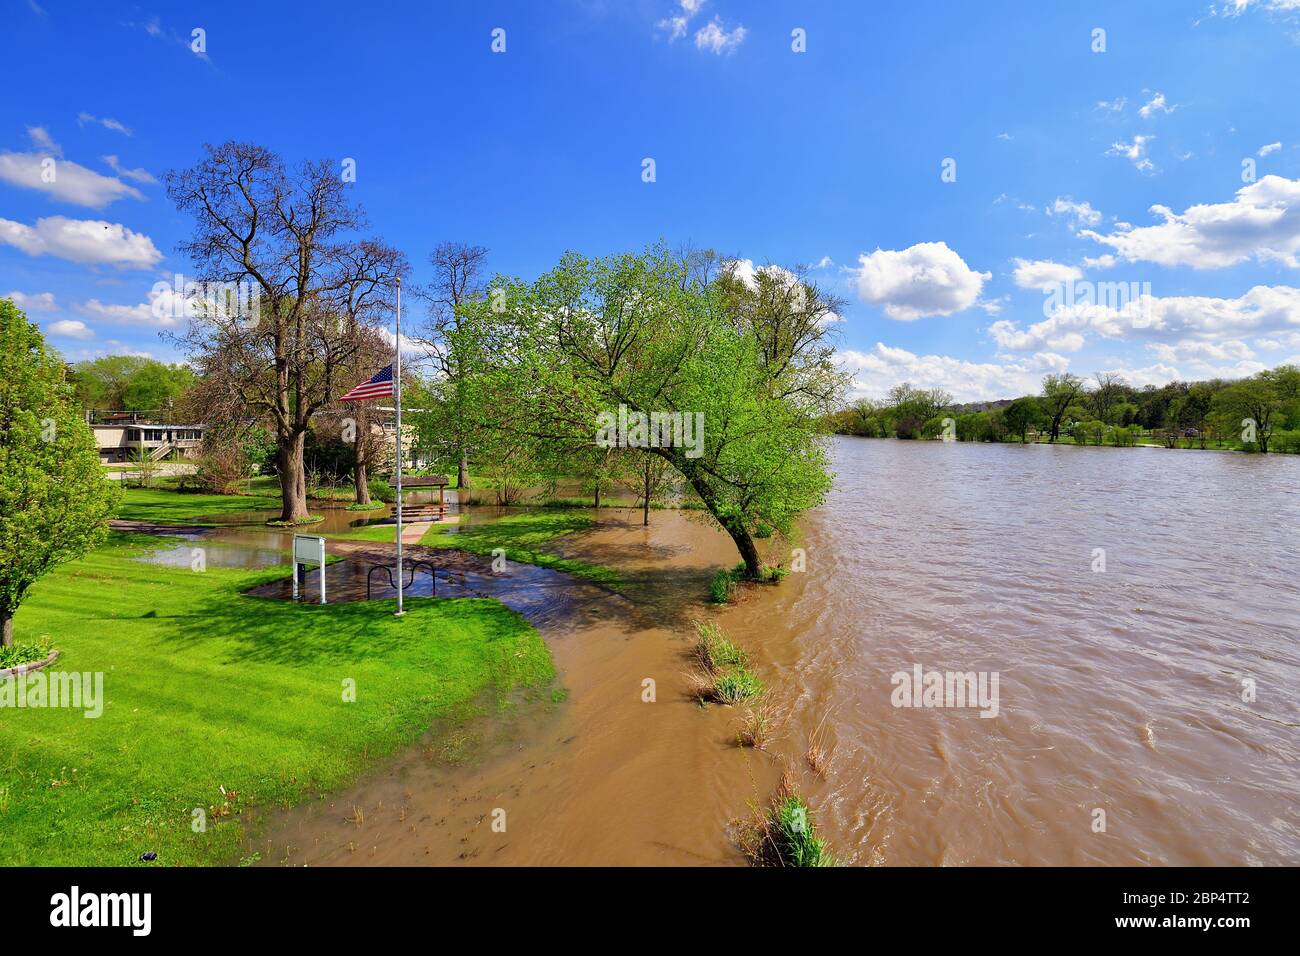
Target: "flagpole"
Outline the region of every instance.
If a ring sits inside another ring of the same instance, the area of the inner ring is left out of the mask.
[[[401,381],[401,281],[399,276],[396,280],[397,289],[394,376],[394,392],[396,404],[396,437],[395,441],[396,483],[396,539],[397,603],[396,617],[404,615],[403,600],[403,554],[402,531],[402,416]]]

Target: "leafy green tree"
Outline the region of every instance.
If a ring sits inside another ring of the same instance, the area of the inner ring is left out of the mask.
[[[711,516],[734,541],[750,577],[763,578],[765,569],[754,541],[755,530],[765,526],[787,534],[796,515],[822,501],[831,481],[820,421],[840,404],[846,382],[825,337],[834,302],[800,275],[768,267],[749,278],[731,265],[712,280],[692,277],[686,263],[659,247],[645,253],[595,260],[567,253],[557,268],[530,285],[499,280],[500,295],[461,306],[480,341],[475,353],[489,358],[482,373],[463,385],[476,391],[466,406],[481,416],[482,427],[506,436],[511,447],[530,441],[565,450],[599,443],[620,415],[634,423],[643,415],[673,416],[682,428],[671,440],[619,424],[612,440],[663,457],[695,492]]]
[[[78,400],[83,408],[90,409],[170,412],[181,405],[188,390],[194,385],[195,377],[190,368],[184,364],[170,365],[140,356],[117,355],[103,357],[78,363],[72,369],[71,380],[75,387]]]
[[[1083,380],[1078,376],[1068,373],[1058,374],[1049,374],[1043,378],[1043,411],[1049,426],[1049,441],[1054,442],[1060,437],[1062,423],[1066,420],[1067,414],[1083,391]]]
[[[105,477],[94,438],[77,405],[73,388],[65,382],[65,367],[57,353],[48,349],[39,330],[11,300],[0,300],[0,639],[5,646],[13,643],[12,618],[32,583],[57,565],[80,556],[103,539],[117,492]]]
[[[1009,432],[1020,435],[1022,444],[1026,441],[1028,429],[1041,423],[1043,419],[1042,407],[1037,399],[1031,396],[1014,399],[1003,411],[1003,421]]]
[[[1212,405],[1215,411],[1222,411],[1232,415],[1241,426],[1243,446],[1251,444],[1249,436],[1253,431],[1255,444],[1261,453],[1268,453],[1273,416],[1282,406],[1276,376],[1268,371],[1254,377],[1236,382],[1215,395]]]

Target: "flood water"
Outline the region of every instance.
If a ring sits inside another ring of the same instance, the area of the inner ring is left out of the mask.
[[[1300,864],[1300,544],[1300,458],[1180,451],[835,439],[833,492],[800,526],[807,568],[718,612],[702,604],[709,573],[736,560],[728,539],[690,515],[655,511],[647,531],[633,511],[601,511],[598,529],[567,541],[568,553],[624,569],[640,585],[627,599],[537,568],[522,573],[498,595],[533,620],[551,646],[568,699],[557,708],[539,710],[475,760],[452,765],[419,747],[378,767],[355,787],[266,820],[264,859],[272,863],[739,864],[728,826],[771,792],[784,764],[792,767],[835,854],[846,863],[895,865]],[[714,617],[751,653],[786,723],[765,753],[735,747],[736,711],[693,704],[685,693],[691,618]],[[897,707],[892,675],[920,669],[998,675],[997,714],[985,719],[975,707]],[[804,758],[813,737],[826,754],[821,775]],[[508,814],[505,834],[490,828],[497,809]],[[656,681],[656,701],[642,700],[646,678]],[[364,827],[348,821],[354,806],[365,809]]]

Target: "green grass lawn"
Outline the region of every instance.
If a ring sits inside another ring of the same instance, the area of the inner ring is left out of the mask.
[[[135,520],[177,524],[204,524],[195,517],[205,517],[268,509],[279,509],[281,504],[279,497],[230,495],[180,492],[164,488],[125,488],[115,517],[126,520]]]
[[[484,705],[506,707],[519,688],[540,688],[555,677],[551,657],[539,634],[518,615],[490,599],[408,599],[406,617],[397,620],[390,600],[319,607],[241,596],[242,589],[283,574],[283,569],[253,572],[210,568],[202,574],[133,560],[160,539],[114,534],[105,547],[48,575],[33,587],[14,620],[19,641],[49,636],[63,653],[56,670],[104,672],[104,713],[97,720],[67,709],[6,709],[0,712],[0,865],[130,865],[148,850],[159,853],[156,865],[228,863],[239,860],[244,829],[238,812],[252,806],[285,805],[350,782],[372,761],[417,738],[435,720],[468,717]],[[195,807],[208,813],[207,833],[194,833],[190,824]],[[346,679],[355,680],[356,702],[343,702]]]
[[[507,515],[491,522],[448,526],[433,525],[420,540],[421,545],[437,548],[451,548],[488,556],[497,548],[504,548],[507,559],[565,572],[615,591],[625,590],[627,584],[616,569],[559,556],[544,550],[543,546],[562,536],[589,529],[596,523],[592,518],[556,510],[548,510]]]

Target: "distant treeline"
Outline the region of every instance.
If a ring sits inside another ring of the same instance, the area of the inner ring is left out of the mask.
[[[1046,375],[1041,393],[997,402],[958,405],[941,389],[917,389],[906,383],[893,387],[884,401],[862,399],[830,417],[829,425],[835,434],[906,439],[948,438],[963,441],[1065,441],[1077,444],[1129,446],[1154,442],[1168,447],[1237,448],[1247,451],[1300,453],[1300,367],[1288,364],[1241,380],[1214,379],[1135,388],[1114,373],[1098,373],[1090,383],[1075,374]]]

